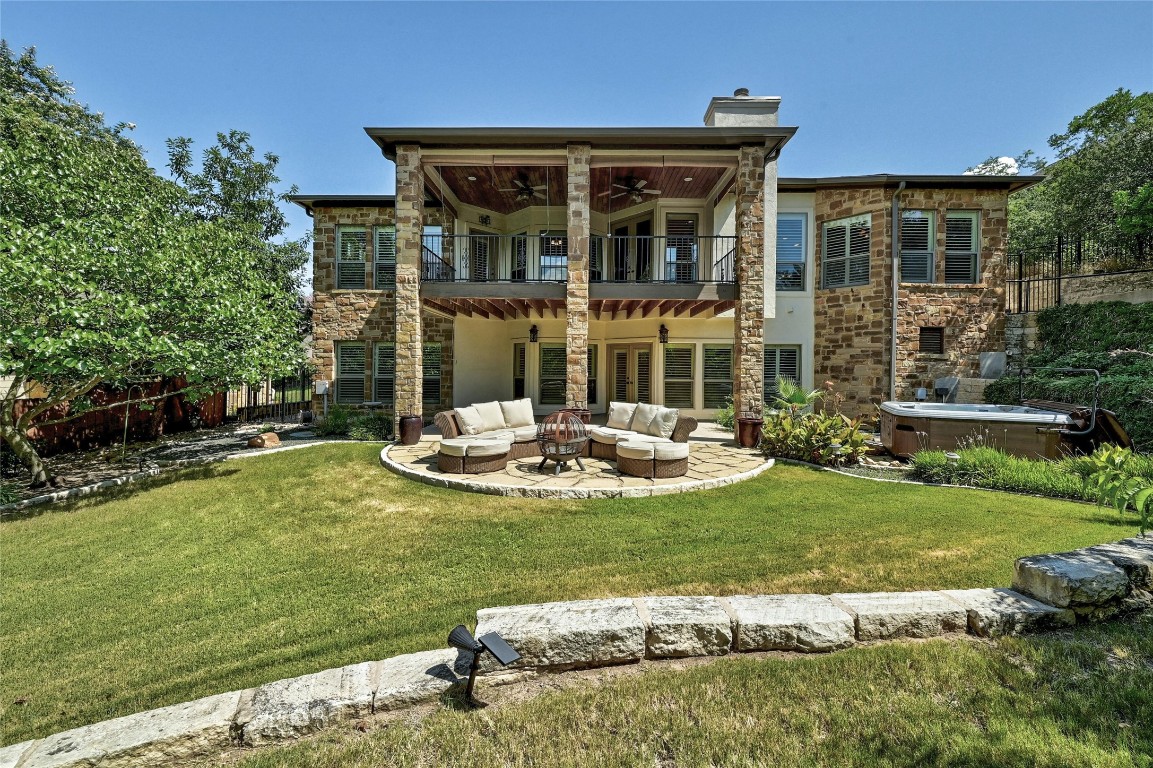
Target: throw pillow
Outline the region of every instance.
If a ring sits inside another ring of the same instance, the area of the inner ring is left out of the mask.
[[[456,416],[461,428],[463,435],[477,435],[484,431],[484,422],[476,407],[471,407],[456,408]]]
[[[655,416],[659,407],[653,404],[639,403],[636,407],[628,428],[633,431],[643,434],[650,434],[649,430],[649,426]]]
[[[629,430],[637,404],[614,402],[610,402],[606,426],[611,428]]]
[[[660,407],[650,424],[648,434],[660,437],[667,439],[671,438],[679,418],[679,410],[670,408]]]
[[[480,416],[483,422],[485,432],[490,431],[502,430],[507,427],[500,404],[496,401],[484,403],[479,403],[474,405]]]
[[[501,401],[500,405],[506,425],[510,428],[535,426],[532,404],[530,399],[525,398],[520,400],[510,401]]]

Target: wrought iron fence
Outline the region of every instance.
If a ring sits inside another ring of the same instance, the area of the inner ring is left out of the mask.
[[[1097,279],[1102,275],[1153,272],[1153,237],[1108,238],[1089,235],[1061,235],[1048,243],[1017,247],[1009,246],[1007,311],[1012,314],[1032,313],[1061,303],[1072,282]]]
[[[310,370],[302,369],[297,374],[288,377],[272,379],[253,385],[243,385],[228,390],[225,394],[226,400],[224,418],[225,422],[239,422],[270,421],[289,422],[299,420],[301,412],[311,410],[312,394],[312,378]]]

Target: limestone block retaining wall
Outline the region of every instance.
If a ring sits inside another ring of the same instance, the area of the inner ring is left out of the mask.
[[[1001,588],[888,593],[614,598],[492,608],[478,610],[476,635],[497,631],[522,655],[515,668],[551,671],[639,662],[643,659],[717,655],[749,651],[829,652],[867,641],[929,637],[962,632],[991,637],[1070,626],[1153,606],[1153,535],[1066,552],[1018,559],[1012,589]],[[173,765],[237,746],[258,746],[293,739],[345,721],[434,699],[459,688],[468,672],[471,655],[445,648],[352,665],[105,721],[0,749],[0,768],[53,768]],[[482,672],[500,669],[487,654],[482,660]]]

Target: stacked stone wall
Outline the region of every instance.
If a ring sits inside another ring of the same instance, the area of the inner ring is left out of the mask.
[[[763,387],[765,301],[764,269],[766,202],[765,197],[766,155],[762,147],[742,147],[739,158],[736,183],[736,209],[738,244],[736,269],[739,294],[735,313],[734,342],[736,378],[733,396],[734,410],[739,415],[748,413],[758,417],[762,415],[764,398]],[[775,159],[772,172],[775,177]]]
[[[1135,304],[1153,302],[1153,271],[1144,271],[1081,276],[1066,278],[1061,287],[1061,302],[1068,304],[1083,304],[1108,301],[1122,301]]]

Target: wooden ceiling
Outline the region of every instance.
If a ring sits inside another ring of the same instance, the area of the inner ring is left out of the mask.
[[[623,300],[605,299],[591,299],[588,308],[594,320],[631,319],[654,317],[693,317],[710,318],[734,308],[736,303],[730,300],[702,299],[627,299]],[[455,298],[454,297],[423,297],[424,304],[427,308],[448,316],[478,317],[488,319],[542,318],[548,315],[558,319],[565,312],[565,301],[560,299]]]
[[[531,206],[565,206],[567,199],[567,169],[562,166],[437,166],[436,170],[455,197],[463,203],[506,215]],[[624,191],[611,184],[624,184],[629,177],[647,181],[646,189],[659,190],[661,195],[644,195],[645,198],[706,198],[727,170],[719,167],[668,167],[638,166],[617,168],[593,168],[591,172],[591,208],[597,212],[610,213],[632,207],[636,205],[627,194],[613,199],[610,195]],[[519,200],[517,193],[499,191],[518,187],[517,180],[523,180],[531,186],[539,186],[541,196]],[[435,179],[429,178],[428,187],[435,198],[442,198]]]

